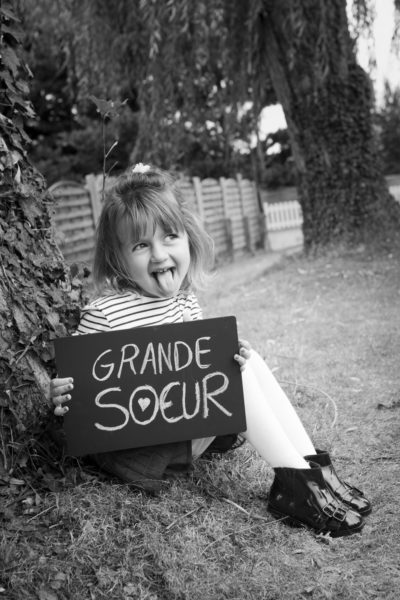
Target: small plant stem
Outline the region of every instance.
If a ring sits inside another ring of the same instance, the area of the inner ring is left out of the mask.
[[[105,133],[106,129],[105,121],[106,115],[104,115],[102,121],[102,127],[103,149],[103,172],[102,193],[102,200],[104,201],[105,184],[106,174],[106,139]]]
[[[54,506],[51,506],[38,513],[29,519],[27,520],[27,524],[28,523],[40,516],[41,516],[46,513],[55,508],[56,508],[56,505],[52,505]]]
[[[305,384],[292,381],[279,380],[279,383],[291,385],[298,387],[313,389],[325,396],[332,404],[334,411],[334,416],[333,420],[331,424],[331,429],[335,426],[338,416],[338,411],[336,403],[332,397],[328,393],[321,389],[317,387],[310,384]]]
[[[203,506],[199,506],[186,513],[177,519],[175,520],[166,527],[166,531],[167,531],[173,527],[180,521],[194,513],[204,508]]]
[[[279,521],[280,520],[287,518],[285,517],[281,518],[283,519],[270,519],[261,515],[253,514],[248,511],[236,503],[231,500],[227,498],[221,498],[222,500],[223,501],[233,506],[251,518],[254,519],[262,520],[268,523],[273,524]]]

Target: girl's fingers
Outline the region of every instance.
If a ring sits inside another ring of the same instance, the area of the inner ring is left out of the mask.
[[[68,401],[71,400],[71,395],[69,394],[65,394],[67,395],[60,395],[53,398],[53,403],[54,405],[59,406]]]
[[[69,408],[65,406],[60,406],[59,404],[54,410],[54,414],[57,416],[63,416],[68,412]]]
[[[246,340],[239,339],[239,351],[245,358],[249,359],[251,355],[251,348],[252,350],[250,343]]]
[[[64,379],[62,380],[55,380],[51,381],[50,388],[50,394],[52,398],[65,394],[73,389],[73,385],[72,380],[68,379]]]
[[[251,347],[250,343],[246,340],[239,339],[239,351],[241,355],[247,359],[251,358]]]
[[[250,351],[251,349],[251,345],[247,340],[239,339],[239,345],[241,348],[245,348]]]
[[[67,378],[55,378],[51,380],[51,386],[56,387],[62,386],[70,384],[73,384],[73,378],[69,377]]]
[[[67,385],[65,386],[61,386],[54,390],[54,392],[53,397],[57,397],[62,396],[68,394],[69,391],[73,389],[73,386]]]
[[[246,359],[240,355],[235,353],[234,358],[238,363],[240,365],[241,369],[245,367],[246,363]]]
[[[243,347],[243,348],[240,349],[240,353],[245,359],[249,359],[251,355],[251,354],[250,350],[247,349]]]

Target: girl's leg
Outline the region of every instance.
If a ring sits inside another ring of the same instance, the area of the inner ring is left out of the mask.
[[[215,435],[211,437],[203,438],[197,438],[192,440],[192,453],[193,459],[196,459],[204,453],[205,451],[211,444],[215,439]]]
[[[364,524],[362,516],[345,505],[325,480],[322,468],[314,462],[308,463],[303,457],[308,454],[315,454],[315,450],[298,417],[285,394],[261,358],[255,352],[248,361],[242,375],[247,425],[247,430],[243,435],[265,460],[274,468],[275,476],[268,497],[268,510],[278,518],[285,518],[288,524],[305,525],[320,533],[329,533],[333,537],[345,536],[360,532]]]
[[[256,379],[263,393],[264,402],[268,405],[293,445],[301,456],[315,454],[315,449],[300,419],[285,393],[260,355],[252,349],[250,360],[248,359],[244,373],[249,370]]]
[[[308,469],[309,465],[298,451],[289,438],[277,418],[269,403],[265,400],[266,391],[261,388],[257,379],[249,364],[247,364],[242,376],[245,404],[247,428],[243,435],[261,456],[265,460],[273,467],[286,467],[300,469]]]

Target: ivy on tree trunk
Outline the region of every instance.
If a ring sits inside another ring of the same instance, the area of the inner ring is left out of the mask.
[[[44,179],[29,163],[25,149],[29,141],[24,129],[24,120],[33,116],[32,108],[26,98],[28,69],[19,59],[20,29],[9,2],[3,1],[0,5],[0,104],[2,108],[0,116],[0,421],[1,435],[0,458],[0,476],[5,479],[30,462],[25,448],[35,446],[36,437],[44,429],[52,411],[48,396],[50,377],[54,372],[52,339],[69,333],[76,325],[78,317],[78,303],[81,299],[81,282],[73,279],[56,244],[52,222],[53,200],[46,192]],[[34,461],[35,451],[28,456]]]

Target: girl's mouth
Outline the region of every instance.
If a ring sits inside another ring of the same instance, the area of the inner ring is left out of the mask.
[[[151,275],[156,281],[159,288],[163,295],[172,294],[177,291],[175,288],[176,284],[175,279],[176,267],[170,267],[156,270],[151,273]]]
[[[167,267],[169,268],[164,268],[155,270],[151,272],[151,274],[157,281],[158,282],[160,276],[164,276],[164,274],[169,273],[173,276],[175,269],[174,267]]]

